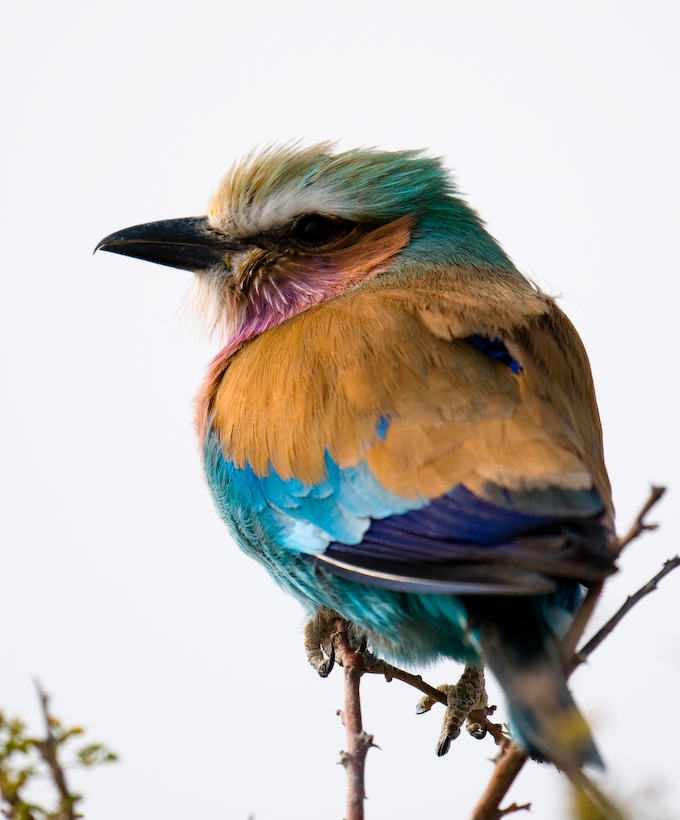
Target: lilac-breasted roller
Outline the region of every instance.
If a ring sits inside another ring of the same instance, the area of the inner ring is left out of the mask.
[[[600,760],[589,733],[570,696],[560,662],[558,642],[583,597],[583,588],[613,571],[608,545],[614,531],[611,492],[603,460],[601,430],[588,359],[575,329],[553,301],[522,276],[476,214],[458,195],[440,161],[416,152],[349,151],[337,154],[326,146],[269,148],[232,167],[204,216],[142,224],[107,236],[98,248],[194,272],[192,305],[223,341],[198,396],[197,426],[207,481],[218,510],[237,543],[311,612],[329,607],[366,633],[376,653],[398,662],[422,665],[445,657],[490,667],[506,691],[517,737],[530,752],[566,767]]]

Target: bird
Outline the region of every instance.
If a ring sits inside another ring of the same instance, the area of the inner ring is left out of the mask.
[[[236,543],[302,604],[308,614],[333,611],[366,636],[373,651],[395,663],[426,665],[445,658],[492,670],[504,689],[516,740],[532,755],[569,769],[603,762],[568,688],[559,645],[588,589],[613,573],[614,508],[603,456],[602,432],[588,357],[576,330],[555,301],[520,272],[459,191],[443,160],[424,151],[336,150],[334,143],[267,145],[233,164],[202,216],[150,222],[113,233],[96,245],[100,249],[192,272],[189,308],[221,344],[197,396],[196,425],[206,479],[216,507]]]

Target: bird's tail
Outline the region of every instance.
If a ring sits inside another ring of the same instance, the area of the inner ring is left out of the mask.
[[[497,598],[490,609],[485,607],[484,614],[479,621],[479,639],[486,663],[497,678],[508,697],[511,727],[519,742],[532,756],[551,761],[563,769],[573,769],[589,763],[603,768],[603,763],[595,745],[589,728],[568,690],[556,638],[548,627],[539,600],[524,598],[507,598],[500,603]]]

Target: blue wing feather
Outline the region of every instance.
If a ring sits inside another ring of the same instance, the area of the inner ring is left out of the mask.
[[[567,538],[555,539],[564,527],[590,527],[590,536],[598,526],[604,508],[595,491],[511,492],[507,488],[491,487],[494,502],[477,496],[461,484],[446,495],[433,500],[402,498],[383,487],[364,462],[342,470],[327,454],[326,460],[327,474],[323,482],[308,486],[295,478],[283,479],[273,471],[259,478],[250,467],[238,468],[223,456],[216,440],[205,450],[213,455],[205,460],[210,482],[221,485],[215,496],[224,500],[221,511],[226,519],[241,516],[256,520],[269,540],[292,553],[340,558],[345,562],[356,562],[358,573],[366,562],[375,559],[414,565],[431,564],[429,574],[435,579],[439,571],[434,564],[500,560],[551,573],[571,575],[572,571],[561,572],[554,562],[579,559],[565,548]],[[597,537],[605,544],[607,535],[602,527]],[[546,512],[539,514],[541,497],[545,499]]]

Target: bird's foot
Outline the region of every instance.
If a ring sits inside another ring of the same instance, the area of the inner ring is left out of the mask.
[[[336,611],[321,606],[306,623],[304,630],[304,643],[308,661],[316,670],[319,675],[324,678],[330,674],[334,666],[336,659],[334,640],[337,621],[342,618]],[[367,636],[353,624],[346,622],[351,648],[356,652],[363,655],[366,651],[368,642]]]
[[[447,753],[452,742],[459,735],[464,722],[468,732],[478,740],[486,735],[486,721],[480,722],[480,713],[485,716],[489,700],[485,688],[484,671],[482,667],[471,667],[467,666],[457,684],[450,685],[446,684],[436,687],[439,691],[446,695],[447,705],[441,732],[436,748],[437,755],[441,756]],[[427,695],[419,701],[416,710],[418,714],[429,711],[436,700]]]
[[[335,621],[339,617],[337,613],[327,608],[319,608],[307,621],[304,628],[304,643],[308,661],[322,678],[328,677],[334,667],[335,659],[335,649],[332,639],[332,635],[335,630]]]

